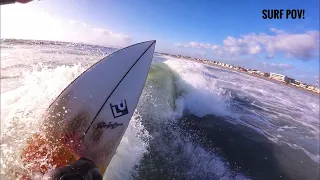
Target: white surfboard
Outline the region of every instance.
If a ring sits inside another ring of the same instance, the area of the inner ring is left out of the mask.
[[[49,107],[49,117],[46,125],[52,126],[50,132],[56,135],[66,132],[75,132],[81,135],[89,153],[91,158],[100,169],[105,169],[108,165],[116,150],[134,112],[145,84],[153,56],[156,41],[148,41],[142,43],[136,44],[120,50],[99,61],[82,74],[67,87]]]

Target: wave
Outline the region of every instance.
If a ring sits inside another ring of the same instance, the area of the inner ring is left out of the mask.
[[[320,176],[314,168],[319,157],[318,138],[319,132],[317,128],[319,124],[317,112],[319,108],[319,102],[310,97],[283,86],[268,82],[261,83],[260,79],[190,61],[171,58],[159,55],[155,55],[147,80],[136,110],[127,130],[104,176],[108,179],[159,179],[163,177],[169,179],[261,179],[265,176],[274,179],[277,175],[290,178],[297,177],[315,179]],[[17,67],[13,65],[1,70],[4,76],[15,76],[12,71],[21,71],[17,88],[10,88],[11,84],[6,84],[10,79],[2,79],[1,83],[9,86],[8,91],[1,93],[1,128],[2,132],[1,145],[1,173],[8,175],[13,172],[23,170],[23,164],[18,160],[26,139],[32,135],[42,123],[41,114],[64,88],[90,65],[103,56],[98,47],[89,51],[87,55],[74,54],[72,48],[76,48],[81,51],[82,46],[69,46],[62,48],[71,50],[60,54],[54,54],[57,46],[50,44],[31,51],[24,49],[24,56],[18,56],[16,60]],[[25,62],[26,52],[29,57],[30,62]],[[9,57],[16,57],[13,50]],[[35,62],[42,62],[38,65],[31,65]],[[262,164],[269,164],[264,169]]]
[[[91,45],[80,43],[67,42],[59,41],[38,40],[32,40],[14,39],[1,39],[1,48],[8,48],[12,49],[15,46],[24,46],[24,48],[33,48],[31,49],[47,47],[56,48],[64,48],[62,49],[68,48],[72,48],[75,50],[89,51],[92,50],[97,51],[101,50],[116,51],[117,49],[115,48],[107,47],[96,45]],[[72,53],[79,53],[79,51],[75,52]]]
[[[228,165],[222,160],[211,152],[203,149],[190,141],[186,135],[180,134],[179,128],[176,124],[178,119],[182,116],[184,108],[181,102],[181,96],[186,93],[183,89],[176,87],[180,77],[167,65],[163,63],[153,63],[144,89],[137,108],[117,151],[108,168],[105,175],[109,179],[124,179],[137,178],[144,171],[141,169],[151,162],[145,162],[145,158],[149,156],[149,153],[153,153],[152,148],[156,146],[155,150],[159,153],[154,158],[161,156],[167,158],[173,158],[166,163],[172,166],[180,164],[180,170],[171,175],[173,177],[188,177],[181,173],[187,171],[190,177],[218,177],[239,178],[244,176],[234,174],[229,172]],[[22,85],[18,88],[1,94],[1,98],[2,110],[1,119],[4,119],[6,126],[2,128],[1,149],[1,173],[9,177],[14,172],[22,171],[24,167],[20,159],[21,149],[25,146],[26,140],[34,134],[41,125],[42,121],[41,117],[44,111],[54,99],[68,84],[86,69],[80,65],[72,66],[58,66],[55,68],[46,68],[48,67],[37,68],[23,75],[24,79]],[[204,168],[206,163],[210,163],[212,167],[206,170],[205,176],[199,176],[197,172],[200,170],[199,164],[200,162]],[[181,163],[177,162],[180,158],[184,158],[190,165],[187,169],[183,167]],[[187,148],[187,151],[182,151],[179,156],[175,157],[175,152]],[[157,168],[153,168],[149,171],[159,172]],[[203,162],[205,157],[206,162]],[[33,177],[37,179],[40,177]]]
[[[211,150],[205,149],[192,140],[193,135],[190,133],[184,133],[179,123],[183,115],[187,113],[190,105],[187,99],[194,89],[186,84],[182,83],[180,75],[174,71],[165,63],[153,63],[149,74],[147,83],[139,102],[137,110],[140,113],[141,121],[150,136],[148,150],[143,156],[139,165],[135,167],[133,174],[133,179],[159,179],[159,177],[165,178],[190,179],[249,179],[238,172],[231,172],[228,164]],[[197,93],[192,96],[199,95]]]

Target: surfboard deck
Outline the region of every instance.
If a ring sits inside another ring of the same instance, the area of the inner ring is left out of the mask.
[[[92,159],[103,174],[110,162],[118,146],[134,112],[145,84],[153,56],[156,41],[148,41],[130,46],[120,50],[104,58],[92,66],[79,76],[65,88],[49,107],[45,115],[45,120],[40,132],[31,137],[22,153],[22,159],[29,174],[36,173],[40,173],[45,174],[48,170],[66,165],[82,157]]]

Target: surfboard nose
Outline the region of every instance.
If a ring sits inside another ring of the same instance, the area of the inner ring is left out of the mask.
[[[129,46],[129,47],[136,46],[142,46],[148,49],[151,49],[149,48],[153,49],[152,48],[150,47],[155,46],[156,42],[156,40],[149,40],[151,41],[147,41],[132,45],[133,46]],[[143,49],[145,48],[140,47]]]
[[[152,43],[150,44],[156,43],[156,40],[151,40],[142,42],[140,43]]]
[[[136,61],[134,64],[138,62],[137,61],[149,61],[151,64],[152,58],[152,57],[154,53],[156,42],[156,40],[149,40],[151,41],[140,42],[142,43],[135,44],[124,49],[126,49],[130,51],[130,49],[134,49],[136,50],[132,50],[136,53],[140,52],[141,54]],[[128,54],[130,54],[129,52]]]

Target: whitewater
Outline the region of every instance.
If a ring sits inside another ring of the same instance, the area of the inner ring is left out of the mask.
[[[107,180],[138,179],[272,179],[319,179],[319,96],[283,85],[261,79],[244,74],[183,59],[177,59],[155,53],[146,84],[128,128],[104,176]],[[46,41],[16,40],[1,39],[1,178],[12,179],[15,172],[21,172],[26,169],[20,158],[22,150],[28,140],[41,126],[43,121],[41,117],[45,110],[64,88],[89,67],[99,60],[117,50],[113,48],[82,44]],[[35,175],[33,179],[41,179],[41,175]]]

